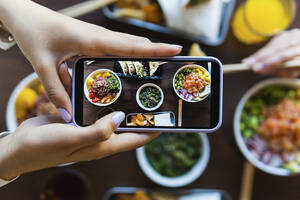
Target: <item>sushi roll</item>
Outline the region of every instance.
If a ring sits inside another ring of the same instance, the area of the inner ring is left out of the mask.
[[[128,67],[129,73],[130,75],[134,75],[136,71],[135,72],[135,67],[133,62],[131,61],[126,61],[126,63]]]
[[[160,65],[160,63],[158,62],[154,62],[150,61],[149,64],[150,72],[150,76],[153,76],[154,74],[157,70]]]
[[[128,73],[128,69],[127,65],[125,61],[118,61],[120,65],[123,72],[123,74],[127,75]]]
[[[148,76],[147,75],[147,73],[146,73],[144,65],[140,62],[133,62],[133,64],[134,64],[137,76],[142,77]]]

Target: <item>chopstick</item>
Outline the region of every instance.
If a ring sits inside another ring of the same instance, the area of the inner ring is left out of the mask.
[[[98,9],[108,5],[116,2],[118,0],[88,0],[90,1],[85,1],[81,3],[68,7],[58,11],[59,12],[62,14],[69,16],[74,18],[79,17],[86,14],[94,11]]]
[[[182,125],[182,103],[183,103],[182,99],[179,99],[178,102],[178,127],[181,127]]]
[[[228,73],[232,73],[246,71],[252,70],[251,66],[249,66],[241,63],[239,64],[227,64],[223,65],[223,72],[224,74]],[[299,56],[289,61],[284,63],[284,67],[289,68],[300,67],[300,56]]]
[[[240,200],[251,200],[252,196],[252,190],[254,175],[255,169],[253,165],[247,161],[244,162],[243,172],[241,188]]]

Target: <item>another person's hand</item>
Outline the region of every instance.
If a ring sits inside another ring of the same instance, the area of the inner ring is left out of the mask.
[[[253,67],[254,71],[264,74],[273,74],[283,76],[291,77],[295,77],[300,75],[300,67],[291,69],[292,68],[283,68],[283,63],[292,59],[295,57],[300,55],[300,29],[294,29],[292,30],[283,32],[274,38],[264,47],[256,53],[247,58],[243,60],[243,64],[244,63]]]
[[[28,0],[2,0],[0,3],[0,19],[12,34],[24,54],[31,63],[44,84],[47,93],[49,98],[59,110],[64,120],[68,122],[71,120],[71,104],[69,96],[71,85],[71,79],[69,73],[63,73],[63,76],[59,76],[59,70],[66,71],[67,67],[65,61],[76,55],[97,56],[113,55],[120,56],[172,56],[178,54],[181,50],[181,46],[158,43],[153,43],[148,39],[118,32],[111,31],[102,27],[91,24],[68,17],[55,12]]]
[[[157,136],[158,134],[125,133],[117,134],[113,133],[115,130],[124,119],[125,115],[121,112],[115,112],[104,117],[91,126],[85,127],[75,127],[71,125],[64,124],[60,124],[61,119],[53,116],[41,116],[24,121],[18,129],[14,132],[5,137],[0,140],[0,178],[8,180],[24,173],[53,166],[64,163],[80,161],[85,161],[99,159],[109,155],[139,147],[145,144]]]

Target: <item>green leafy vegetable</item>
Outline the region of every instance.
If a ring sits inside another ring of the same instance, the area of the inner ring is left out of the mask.
[[[262,110],[278,103],[284,98],[288,98],[294,101],[296,100],[296,90],[285,86],[277,85],[274,86],[271,86],[263,89],[257,93],[247,101],[244,107],[242,112],[241,117],[240,129],[244,138],[248,138],[252,137],[254,133],[258,133],[258,129],[260,125],[265,119],[264,114],[263,116]]]
[[[168,133],[164,133],[154,140],[145,146],[146,154],[149,161],[152,167],[159,173],[164,176],[171,177],[175,177],[180,176],[184,174],[192,168],[200,158],[202,152],[201,151],[202,142],[200,136],[197,134],[182,134]]]
[[[110,90],[113,92],[118,92],[120,89],[120,84],[117,78],[112,74],[111,76],[107,78],[107,81],[109,85]]]

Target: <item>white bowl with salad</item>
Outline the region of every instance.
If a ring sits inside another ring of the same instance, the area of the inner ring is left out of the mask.
[[[108,69],[98,69],[89,74],[85,81],[84,88],[84,93],[89,102],[97,106],[106,106],[110,105],[116,101],[119,97],[121,93],[122,89],[122,86],[121,81],[117,75],[112,71]]]
[[[193,64],[189,64],[191,65],[186,65],[178,69],[174,76],[173,81],[173,87],[176,94],[183,100],[187,102],[194,103],[199,102],[203,100],[207,97],[208,97],[211,91],[211,77],[208,71],[203,67],[199,65]]]
[[[247,91],[239,102],[235,112],[234,121],[234,135],[239,148],[245,157],[256,167],[261,170],[270,174],[281,176],[288,176],[300,173],[300,81],[296,79],[275,78],[260,82]]]
[[[203,174],[207,166],[210,155],[210,147],[208,137],[202,133],[189,133],[185,134],[179,133],[164,133],[143,147],[136,150],[137,161],[140,167],[146,176],[154,182],[162,186],[173,188],[185,186],[193,182]]]

